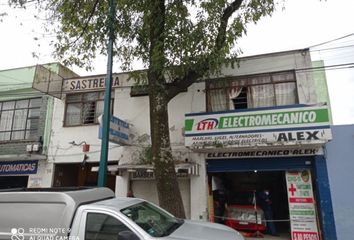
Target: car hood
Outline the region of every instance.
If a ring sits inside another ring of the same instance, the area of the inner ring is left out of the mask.
[[[185,222],[174,232],[164,239],[169,240],[244,240],[243,236],[235,230],[224,225],[213,223],[198,221],[185,220]]]

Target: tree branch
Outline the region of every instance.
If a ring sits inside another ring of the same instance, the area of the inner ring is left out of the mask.
[[[70,45],[74,45],[78,40],[82,38],[86,31],[88,27],[89,23],[94,15],[95,12],[98,4],[99,4],[99,0],[96,0],[92,9],[89,16],[86,21],[83,28],[81,33],[74,41],[70,43]]]
[[[214,53],[216,53],[219,51],[220,51],[224,44],[226,39],[226,33],[228,21],[232,14],[239,9],[243,1],[244,0],[235,0],[226,8],[224,9],[223,14],[220,20],[220,25],[218,29],[218,34],[215,42],[214,49]]]
[[[229,6],[225,8],[221,17],[217,35],[214,45],[213,50],[209,56],[209,57],[204,60],[197,65],[201,66],[201,70],[197,72],[193,68],[193,66],[190,67],[186,74],[183,78],[175,79],[172,84],[169,85],[167,89],[169,99],[171,99],[194,83],[196,80],[202,76],[201,72],[205,72],[209,70],[208,59],[219,52],[223,47],[225,43],[226,39],[226,34],[228,22],[233,13],[237,11],[240,7],[243,1],[244,0],[234,0]]]

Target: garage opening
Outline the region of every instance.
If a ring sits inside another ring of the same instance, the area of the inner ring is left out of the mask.
[[[290,236],[290,230],[289,211],[287,195],[287,188],[285,178],[285,171],[256,171],[209,173],[210,184],[213,192],[214,209],[215,217],[214,215],[215,222],[223,223],[238,230],[251,235],[259,231],[261,234],[265,233],[275,235]],[[271,201],[268,208],[265,202],[264,195],[267,190],[269,192],[267,199]],[[221,194],[217,193],[216,188],[222,188]],[[225,208],[220,210],[220,203],[225,204]],[[274,224],[274,227],[270,233],[271,224]]]

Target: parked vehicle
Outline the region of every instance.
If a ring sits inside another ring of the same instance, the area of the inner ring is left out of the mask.
[[[263,210],[257,205],[256,200],[256,195],[254,191],[246,191],[234,193],[233,198],[232,204],[227,207],[225,214],[225,225],[237,230],[242,231],[265,231],[266,229],[265,218]]]
[[[220,224],[197,221],[184,220],[176,218],[168,212],[149,202],[138,198],[116,198],[111,190],[104,188],[57,191],[50,189],[28,189],[28,191],[14,191],[0,192],[0,239],[25,240],[23,239],[50,240],[91,240],[95,239],[106,240],[116,239],[121,240],[151,240],[155,239],[172,240],[194,240],[198,239],[209,240],[221,239],[226,240],[243,240],[242,235],[235,230]]]

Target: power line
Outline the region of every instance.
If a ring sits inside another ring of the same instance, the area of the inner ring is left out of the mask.
[[[354,33],[350,33],[350,34],[337,38],[330,40],[314,45],[308,47],[308,48],[312,48],[326,44],[336,41],[352,36],[354,36]]]
[[[346,46],[341,46],[329,48],[318,49],[314,50],[310,50],[310,52],[313,52],[326,51],[340,49],[354,47],[354,45],[344,45]]]

